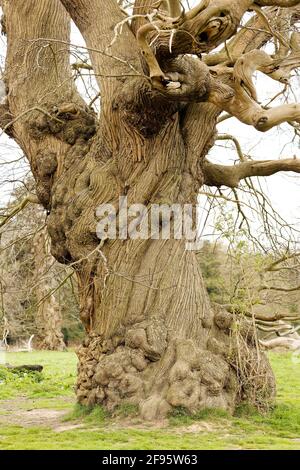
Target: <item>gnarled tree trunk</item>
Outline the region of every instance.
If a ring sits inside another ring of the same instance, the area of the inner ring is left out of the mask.
[[[166,415],[173,407],[183,407],[192,412],[205,408],[220,408],[232,411],[240,401],[248,400],[260,407],[266,406],[275,396],[274,378],[266,356],[259,351],[253,327],[219,307],[210,304],[195,252],[185,250],[185,240],[98,240],[96,232],[97,225],[96,208],[105,202],[117,207],[121,196],[127,196],[129,204],[143,204],[150,210],[152,204],[196,204],[198,190],[205,183],[220,186],[222,177],[228,186],[235,186],[246,176],[270,174],[282,169],[295,169],[300,164],[297,160],[270,166],[268,162],[245,162],[233,168],[210,164],[204,159],[214,142],[217,118],[224,109],[247,123],[266,130],[284,119],[262,109],[249,92],[245,92],[241,76],[260,67],[256,55],[244,71],[243,62],[231,69],[224,64],[211,70],[200,57],[201,52],[207,52],[234,34],[241,18],[253,2],[249,0],[232,2],[217,0],[195,12],[197,23],[191,15],[174,40],[174,54],[170,49],[170,38],[167,33],[155,47],[164,78],[160,76],[144,36],[143,21],[131,28],[124,23],[122,34],[115,38],[114,26],[124,19],[116,1],[76,0],[4,0],[8,46],[6,77],[8,96],[6,110],[14,120],[8,130],[28,155],[37,184],[37,194],[49,213],[48,228],[52,243],[52,253],[60,262],[72,264],[78,275],[81,300],[81,317],[88,335],[79,350],[78,401],[86,405],[102,404],[111,409],[126,401],[139,405],[143,416],[150,419]],[[79,96],[73,85],[69,64],[69,14],[85,38],[102,96],[101,121]],[[263,44],[265,35],[257,45],[257,34],[253,31],[238,54],[246,52]],[[183,41],[185,28],[195,34],[203,44],[196,48],[191,39]],[[210,18],[218,16],[219,34],[211,27]],[[291,108],[284,107],[283,112],[286,119],[290,119]],[[148,64],[141,62],[139,45]],[[293,118],[299,114],[299,108],[293,108]],[[147,2],[140,0],[135,5],[143,7]],[[185,56],[187,52],[196,53],[198,57]]]
[[[121,195],[127,195],[128,203],[157,204],[196,203],[197,189],[204,182],[198,155],[205,156],[214,136],[217,111],[213,106],[203,104],[196,107],[202,119],[197,118],[198,142],[194,144],[194,153],[189,145],[190,133],[181,121],[183,115],[169,108],[166,116],[166,104],[157,102],[149,123],[145,118],[143,129],[151,126],[150,136],[142,142],[142,160],[137,162],[134,135],[128,136],[125,127],[122,94],[114,98],[119,107],[110,113],[110,118],[115,124],[114,132],[118,139],[114,162],[92,162],[89,154],[82,163],[78,182],[78,168],[71,169],[64,184],[75,188],[73,193],[62,189],[62,182],[57,187],[68,198],[60,204],[68,206],[71,200],[76,200],[77,217],[67,232],[73,244],[66,244],[66,254],[71,249],[72,259],[94,251],[78,270],[81,292],[81,317],[89,334],[78,353],[80,359],[77,393],[80,402],[87,405],[103,404],[111,409],[125,401],[140,405],[142,416],[151,419],[165,415],[172,407],[183,407],[192,412],[205,408],[219,408],[233,411],[239,401],[246,398],[262,403],[273,395],[274,385],[272,373],[264,356],[258,358],[253,330],[245,325],[241,338],[231,334],[232,316],[225,312],[215,312],[210,304],[195,253],[186,250],[185,241],[175,240],[122,240],[108,241],[97,250],[98,241],[93,239],[96,222],[94,208],[104,202],[116,202]],[[50,220],[50,230],[56,233],[62,222],[56,215],[64,213],[60,205],[53,209]],[[139,101],[139,96],[134,94],[131,99]],[[111,142],[110,138],[104,136],[104,142]],[[189,121],[193,115],[184,117]],[[87,239],[91,245],[86,248]]]

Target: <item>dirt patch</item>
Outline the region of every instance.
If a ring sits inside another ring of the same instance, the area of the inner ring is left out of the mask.
[[[58,410],[46,408],[33,408],[34,402],[23,397],[21,397],[17,400],[7,400],[0,402],[0,425],[15,425],[25,427],[44,427],[50,428],[59,432],[72,429],[79,426],[78,424],[70,423],[63,426],[63,418],[68,414],[69,410]]]
[[[219,426],[214,423],[205,422],[201,422],[199,423],[190,425],[190,426],[183,427],[178,430],[181,434],[182,432],[186,433],[195,433],[212,432],[219,428],[221,426]]]
[[[0,416],[0,424],[4,424],[17,425],[25,427],[47,427],[54,428],[59,426],[63,418],[69,412],[48,409],[44,409],[22,410],[19,409],[17,413],[13,410],[9,410],[13,412]]]
[[[84,428],[86,424],[77,420],[69,422],[64,421],[70,410],[66,409],[62,410],[51,408],[40,408],[36,407],[35,401],[24,397],[19,397],[18,399],[10,400],[5,400],[0,402],[0,425],[15,425],[25,427],[40,427],[49,428],[58,433]],[[202,421],[188,425],[177,426],[170,429],[170,425],[168,419],[146,422],[139,417],[135,416],[133,417],[116,417],[110,420],[109,425],[111,430],[125,429],[154,430],[154,429],[170,431],[175,434],[179,435],[189,433],[193,434],[210,433],[221,429],[228,428],[229,423],[219,423],[206,421]],[[92,423],[95,425],[90,426],[90,431],[98,431],[97,423]],[[70,400],[65,397],[61,397],[61,399]],[[57,397],[55,400],[57,404]]]
[[[149,421],[145,421],[139,417],[133,417],[123,418],[117,417],[114,419],[110,420],[109,425],[112,430],[125,429],[148,430],[164,430],[167,432],[171,432],[178,435],[189,433],[193,434],[208,433],[214,432],[222,430],[229,429],[231,426],[230,422],[226,421],[219,422],[213,421],[201,421],[188,425],[170,426],[169,419]]]
[[[69,424],[61,425],[57,427],[53,428],[54,431],[59,433],[62,432],[71,431],[73,430],[82,428],[84,426],[81,424],[71,424],[71,423]]]

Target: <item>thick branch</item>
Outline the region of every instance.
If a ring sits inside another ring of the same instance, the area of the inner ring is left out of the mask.
[[[146,15],[150,13],[152,13],[151,12],[153,8],[152,2],[148,0],[135,0],[135,2],[133,12],[133,17],[131,28],[134,34],[136,35],[139,28],[143,26],[143,25],[147,23]]]
[[[62,48],[61,44],[54,40],[69,42],[70,34],[70,19],[58,0],[42,0],[38,2],[31,0],[24,2],[20,0],[7,0],[4,4],[8,45],[5,76],[5,80],[9,89],[9,99],[11,107],[22,99],[26,107],[36,105],[39,99],[42,100],[44,95],[49,94],[55,95],[59,91],[60,96],[74,91],[69,63],[69,53],[68,48]],[[39,38],[48,38],[52,40],[51,44],[45,40],[35,41]],[[18,109],[18,114],[23,110]]]
[[[164,2],[162,2],[166,4],[166,7],[168,14],[171,15],[169,16],[174,18],[179,17],[182,11],[181,1],[179,0],[164,0]]]
[[[72,78],[69,60],[69,51],[67,47],[62,47],[61,43],[55,41],[64,41],[68,45],[70,36],[70,19],[58,0],[28,0],[24,2],[20,0],[6,0],[4,4],[4,11],[6,19],[7,43],[8,43],[5,74],[5,80],[8,91],[7,103],[13,126],[12,131],[17,141],[29,158],[33,149],[28,134],[24,129],[24,123],[28,117],[28,109],[39,106],[44,108],[46,103],[57,103],[61,101],[69,101],[75,97],[76,93]],[[41,38],[51,38],[51,43]],[[24,115],[24,119],[19,119],[20,115]]]
[[[242,314],[249,318],[254,318],[256,322],[264,325],[273,324],[276,322],[284,320],[286,322],[298,322],[300,319],[300,315],[291,315],[284,313],[274,311],[266,313],[262,313],[254,311],[240,311],[236,305],[226,304],[221,306],[229,312],[235,314]]]
[[[292,25],[299,20],[299,7],[281,10],[275,6],[264,9],[264,16],[272,26],[272,28],[266,28],[265,21],[263,17],[256,15],[251,18],[226,45],[221,51],[205,56],[203,59],[207,65],[212,66],[222,63],[234,64],[242,55],[255,49],[260,49],[271,39],[273,35],[270,30],[271,29],[281,33],[282,27],[284,27],[283,35],[285,35],[286,28],[290,24]],[[293,33],[291,37],[291,45],[292,47],[293,36],[295,40],[297,33]]]
[[[271,340],[267,341],[260,340],[260,344],[266,349],[268,350],[276,348],[283,348],[289,350],[299,350],[300,345],[300,341],[294,338],[276,338]],[[272,330],[275,331],[277,330]]]
[[[5,82],[8,90],[7,99],[7,104],[9,120],[4,121],[4,130],[9,130],[26,155],[30,162],[32,171],[37,183],[36,190],[40,201],[48,210],[50,207],[51,189],[56,177],[63,169],[64,159],[71,145],[70,133],[73,121],[81,118],[81,114],[88,114],[85,110],[85,103],[79,95],[74,85],[70,63],[70,55],[68,45],[70,41],[70,18],[59,0],[5,0],[4,5],[8,46],[6,59]],[[73,133],[73,140],[78,135]],[[61,113],[62,108],[68,112]],[[65,132],[68,127],[70,132]]]
[[[159,82],[165,82],[165,77],[159,63],[159,57],[165,57],[169,55],[177,56],[181,54],[195,54],[199,55],[204,52],[208,52],[231,37],[236,31],[241,19],[244,14],[252,4],[253,0],[216,0],[213,2],[206,0],[202,0],[199,4],[189,11],[176,18],[172,18],[158,14],[153,10],[155,17],[149,19],[148,23],[141,26],[137,32],[137,37],[139,44],[141,50],[147,63],[154,86]]]
[[[292,121],[300,122],[300,104],[294,104],[284,105],[269,109],[265,109],[257,103],[257,99],[256,90],[252,80],[252,76],[255,70],[259,70],[276,80],[287,84],[290,70],[296,67],[299,63],[299,54],[296,53],[290,58],[275,61],[263,51],[255,50],[244,55],[236,62],[233,73],[234,82],[232,87],[225,85],[217,80],[213,80],[209,101],[234,116],[242,122],[246,124],[254,126],[257,130],[264,132],[281,123]]]
[[[128,25],[128,23],[124,22],[124,17],[116,1],[112,0],[61,0],[61,2],[69,13],[82,34],[90,51],[91,62],[104,100],[103,104],[109,102],[112,92],[118,84],[118,78],[131,74],[137,74],[140,69],[138,61],[138,50],[135,38]],[[122,27],[120,31],[115,27],[122,22]],[[113,68],[113,77],[111,72]]]
[[[264,177],[273,175],[281,171],[286,171],[300,173],[300,159],[286,159],[282,160],[248,161],[233,166],[229,166],[214,164],[205,159],[203,168],[204,172],[205,182],[208,186],[214,186],[219,187],[223,185],[232,188],[238,187],[240,181],[248,177]]]

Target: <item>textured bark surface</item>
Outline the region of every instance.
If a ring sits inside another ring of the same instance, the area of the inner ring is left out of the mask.
[[[299,160],[289,159],[278,164],[266,161],[255,164],[245,162],[230,168],[208,163],[206,157],[215,140],[217,118],[224,109],[247,124],[264,131],[284,121],[300,119],[299,105],[291,105],[265,110],[257,102],[252,76],[255,70],[261,70],[280,82],[297,62],[297,47],[284,63],[251,50],[263,47],[270,34],[263,30],[264,20],[258,15],[252,22],[261,32],[241,30],[234,36],[242,16],[253,4],[251,0],[202,2],[201,7],[174,21],[167,16],[178,12],[179,2],[162,2],[164,10],[158,24],[163,31],[149,47],[154,32],[145,19],[135,21],[131,28],[124,23],[121,36],[116,39],[114,26],[125,18],[115,1],[57,0],[4,0],[5,24],[8,37],[8,53],[5,79],[8,93],[6,106],[13,121],[9,131],[27,155],[37,182],[37,195],[49,214],[47,224],[52,243],[52,253],[61,263],[74,264],[80,288],[81,318],[88,335],[79,349],[78,400],[85,405],[102,404],[111,409],[125,402],[137,404],[146,419],[164,417],[173,407],[183,407],[192,412],[206,408],[220,408],[232,411],[241,401],[249,401],[262,410],[273,401],[275,390],[274,378],[266,356],[259,351],[252,323],[240,319],[219,307],[210,304],[195,253],[186,251],[184,240],[98,240],[96,233],[96,208],[103,203],[118,205],[120,196],[127,196],[129,204],[196,204],[198,190],[203,184],[237,186],[240,180],[248,176],[272,174],[280,170],[299,171]],[[102,103],[100,120],[78,95],[70,75],[68,44],[70,15],[84,36],[102,95]],[[230,38],[228,45],[222,51],[200,57]],[[147,12],[147,1],[137,0],[135,9],[140,13]],[[270,2],[280,18],[278,7],[284,2]],[[176,31],[170,48],[170,32],[175,26]],[[297,15],[293,9],[290,14],[292,23]],[[256,2],[266,6],[269,2]]]

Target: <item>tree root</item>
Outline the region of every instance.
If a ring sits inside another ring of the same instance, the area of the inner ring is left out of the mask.
[[[210,408],[221,409],[233,413],[236,406],[243,401],[250,401],[261,410],[269,406],[274,396],[275,386],[273,374],[264,353],[257,353],[250,325],[243,323],[237,328],[232,315],[224,311],[219,311],[215,316],[215,324],[205,347],[199,346],[194,339],[172,338],[172,334],[160,319],[154,318],[133,326],[120,336],[105,341],[96,335],[91,335],[78,350],[79,362],[79,373],[77,389],[77,398],[80,403],[87,406],[98,404],[104,405],[108,410],[113,410],[122,403],[131,403],[139,406],[141,415],[144,419],[153,420],[164,417],[174,408],[182,407],[191,413]],[[234,329],[238,334],[233,333]]]

